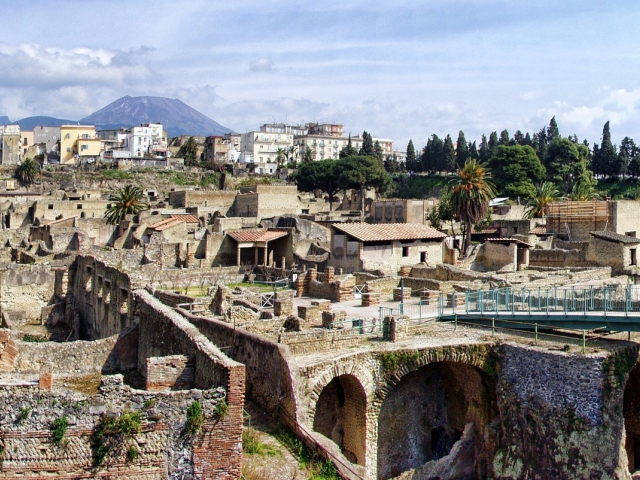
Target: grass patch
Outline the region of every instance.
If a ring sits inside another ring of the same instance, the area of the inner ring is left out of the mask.
[[[66,433],[68,426],[68,419],[64,416],[53,421],[52,426],[52,437],[54,444],[59,446],[62,442]]]
[[[35,343],[40,343],[47,342],[50,340],[45,336],[40,335],[24,334],[22,338],[22,341],[26,342]]]
[[[145,401],[143,405],[143,409],[147,410],[152,408],[154,407],[156,403],[156,399],[154,398],[150,398]]]
[[[381,363],[383,367],[386,371],[393,371],[400,365],[405,363],[416,362],[420,357],[420,352],[417,351],[413,352],[409,352],[396,351],[392,352],[388,352],[381,354],[380,359]]]
[[[245,454],[265,456],[263,455],[273,456],[279,453],[278,450],[271,446],[259,441],[257,432],[252,427],[244,430],[242,435],[243,447],[243,451]]]
[[[255,283],[243,282],[239,282],[237,283],[230,283],[225,285],[226,287],[231,289],[240,288],[258,288],[260,292],[268,293],[274,291],[273,285],[268,285]],[[288,287],[277,287],[276,290],[284,290],[288,289]]]
[[[295,436],[291,430],[281,425],[274,435],[276,439],[288,449],[298,460],[301,468],[308,471],[310,480],[340,480],[341,478],[338,474],[335,465],[330,461],[324,461],[304,445],[302,441]]]
[[[188,407],[187,412],[187,421],[185,427],[185,432],[189,435],[194,435],[200,432],[205,421],[205,417],[203,413],[202,406],[200,402],[196,400]]]
[[[596,187],[596,192],[603,198],[610,197],[614,200],[627,199],[636,200],[640,199],[640,185],[637,180],[626,178],[628,179],[610,180],[598,180]]]

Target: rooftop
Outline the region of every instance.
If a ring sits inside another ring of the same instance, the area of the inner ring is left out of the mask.
[[[247,230],[240,230],[227,232],[229,236],[238,242],[242,243],[257,242],[266,242],[289,235],[289,231],[278,230],[245,229]]]
[[[440,240],[446,237],[445,234],[431,227],[422,224],[412,223],[373,224],[359,223],[343,223],[341,224],[333,224],[332,227],[344,233],[361,241],[379,241],[427,239]]]
[[[589,233],[598,238],[605,240],[617,242],[627,244],[636,244],[640,243],[640,238],[619,234],[614,232],[606,231],[594,231]]]

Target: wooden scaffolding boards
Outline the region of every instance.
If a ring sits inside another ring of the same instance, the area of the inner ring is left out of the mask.
[[[570,224],[575,223],[593,223],[593,230],[601,229],[602,222],[606,225],[612,217],[612,200],[574,201],[569,200],[565,202],[555,202],[548,204],[545,210],[547,234],[553,234],[566,235],[569,229]]]

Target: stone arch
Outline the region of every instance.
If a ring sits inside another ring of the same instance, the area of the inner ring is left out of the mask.
[[[322,390],[316,403],[313,419],[313,430],[325,436],[335,442],[340,448],[345,457],[355,464],[364,465],[366,453],[366,419],[367,399],[365,390],[357,377],[351,374],[344,374],[333,378]]]
[[[494,377],[486,372],[493,368],[489,348],[464,348],[456,347],[449,350],[432,350],[406,356],[409,360],[403,365],[398,366],[394,372],[385,374],[387,379],[378,390],[373,405],[377,407],[377,477],[383,479],[397,476],[403,472],[449,455],[453,446],[461,437],[467,425],[471,424],[465,436],[465,449],[452,462],[478,479],[486,476],[486,462],[490,431],[487,427],[497,415],[497,407]]]

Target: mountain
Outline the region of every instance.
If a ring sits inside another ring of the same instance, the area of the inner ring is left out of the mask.
[[[97,129],[112,129],[135,126],[144,123],[161,123],[168,132],[169,138],[181,135],[207,136],[212,135],[222,135],[233,131],[221,125],[179,100],[160,97],[153,97],[149,96],[135,97],[125,96],[79,121],[83,124],[95,125]]]
[[[59,119],[57,118],[45,116],[33,116],[24,118],[12,123],[19,125],[21,130],[25,130],[29,131],[33,130],[36,126],[50,126],[73,125],[77,124],[78,122],[74,120]],[[0,125],[2,121],[2,117],[0,117]]]
[[[6,125],[10,124],[10,121],[8,116],[0,116],[0,125]]]

